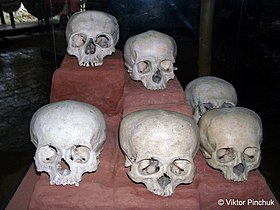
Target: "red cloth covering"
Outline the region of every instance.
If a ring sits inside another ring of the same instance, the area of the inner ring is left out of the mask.
[[[152,105],[165,104],[184,104],[185,102],[185,97],[184,92],[176,76],[173,80],[169,80],[167,84],[167,88],[162,90],[150,90],[145,88],[141,82],[142,81],[134,81],[129,78],[130,77],[126,75],[126,81],[124,91],[124,103],[123,107],[124,111],[128,108],[135,107]]]
[[[160,108],[179,112],[191,116],[191,110],[189,106],[184,103],[184,92],[176,78],[168,82],[168,87],[164,90],[148,90],[139,82],[133,81],[128,77],[126,77],[123,99],[123,111],[113,116],[108,116],[108,111],[110,115],[110,104],[100,104],[103,110],[106,110],[107,138],[102,152],[100,156],[100,164],[96,172],[84,174],[79,187],[73,186],[51,186],[49,183],[49,176],[43,172],[34,189],[29,207],[31,210],[40,209],[50,209],[54,210],[73,209],[115,209],[148,209],[167,209],[188,209],[192,210],[201,209],[211,210],[214,209],[279,209],[279,205],[266,184],[265,180],[257,170],[250,172],[248,180],[243,182],[236,182],[225,180],[221,172],[213,169],[208,166],[201,152],[198,152],[195,158],[196,172],[194,180],[191,184],[177,186],[175,194],[169,197],[162,197],[155,195],[147,190],[144,184],[137,184],[131,181],[127,175],[129,168],[124,167],[125,158],[119,146],[118,139],[118,128],[122,117],[136,110]],[[225,203],[223,207],[217,204],[219,199],[224,199],[224,201],[232,199],[246,200],[248,198],[257,200],[266,199],[264,200],[274,199],[276,206],[240,206],[229,206]],[[71,80],[71,74],[76,82],[76,70],[69,71],[63,70],[67,76],[68,80]],[[56,91],[61,92],[60,87],[52,88],[52,97],[57,95]],[[98,93],[91,95],[93,101],[97,101]],[[80,98],[73,93],[81,94],[77,91],[72,93],[73,98]],[[60,79],[66,78],[61,72]],[[104,86],[104,89],[109,88],[110,84]],[[107,83],[112,83],[108,77]],[[62,68],[66,65],[72,66],[67,64],[63,63]],[[112,75],[119,70],[112,71]],[[103,92],[108,90],[98,89]],[[104,66],[112,64],[104,63]],[[94,87],[96,80],[92,83]],[[69,85],[64,87],[72,88]]]
[[[110,56],[105,57],[103,65],[96,67],[79,67],[77,58],[73,56],[65,55],[61,67],[54,72],[52,81],[50,101],[53,102],[70,99],[88,103],[93,105],[100,109],[103,113],[111,116],[120,113],[122,109],[122,99],[124,88],[125,75],[127,74],[123,63],[122,52],[117,50],[115,53]]]

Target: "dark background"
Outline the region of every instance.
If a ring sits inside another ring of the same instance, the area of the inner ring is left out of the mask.
[[[40,107],[49,102],[49,98],[52,72],[59,67],[65,53],[66,45],[64,30],[68,19],[73,11],[68,9],[61,13],[65,1],[54,1],[51,6],[48,1],[27,1],[23,2],[28,11],[40,19],[35,26],[19,29],[20,23],[11,28],[4,24],[0,25],[0,168],[0,206],[5,206],[20,182],[33,159],[35,148],[29,140],[29,122],[33,113]],[[278,139],[280,135],[280,43],[280,0],[216,0],[213,28],[213,36],[212,75],[222,78],[230,82],[236,89],[238,96],[238,105],[252,109],[259,114],[263,122],[264,138],[262,145],[262,160],[260,170],[277,199],[280,199],[280,167],[278,163],[280,151],[280,143]],[[179,69],[175,72],[183,88],[192,80],[198,77],[198,46],[199,36],[200,0],[88,0],[86,4],[86,10],[94,9],[107,12],[117,17],[120,27],[120,39],[116,47],[122,51],[126,39],[131,36],[152,29],[165,33],[173,37],[177,43],[178,53],[175,66]],[[57,13],[61,14],[59,22],[48,21],[50,17]],[[78,2],[66,1],[70,5]],[[4,11],[10,8],[1,6]]]

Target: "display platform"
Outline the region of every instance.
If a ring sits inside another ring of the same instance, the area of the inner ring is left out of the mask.
[[[105,57],[103,66],[93,67],[84,67],[78,66],[77,58],[66,54],[59,69],[56,70],[53,75],[51,88],[50,101],[53,102],[70,99],[79,101],[91,104],[99,108],[103,113],[111,116],[120,113],[122,109],[122,99],[124,88],[125,77],[126,73],[122,57],[122,52],[116,49],[116,52],[110,56]]]
[[[136,110],[160,108],[179,112],[190,116],[192,110],[185,102],[183,90],[177,78],[168,82],[168,87],[164,90],[147,90],[140,82],[132,81],[127,74],[118,69],[113,72],[113,62],[121,64],[122,60],[116,61],[112,59],[105,61],[102,71],[93,73],[83,69],[81,73],[72,65],[68,57],[66,55],[59,72],[54,74],[53,82],[57,84],[52,86],[51,101],[58,101],[66,99],[85,100],[91,94],[91,103],[101,109],[104,113],[107,126],[107,136],[103,151],[100,156],[100,164],[96,172],[84,174],[79,187],[73,186],[50,186],[49,177],[45,172],[37,176],[33,166],[29,170],[7,208],[8,209],[50,209],[54,210],[85,209],[150,209],[177,209],[203,210],[224,209],[280,209],[279,204],[271,192],[264,178],[257,170],[250,172],[248,180],[243,182],[237,182],[225,180],[221,172],[213,169],[208,166],[201,152],[198,152],[194,160],[196,168],[195,178],[191,184],[179,185],[174,195],[167,197],[161,197],[153,194],[147,190],[144,184],[137,184],[131,181],[127,175],[129,168],[124,167],[125,158],[119,146],[118,137],[119,124],[122,117]],[[114,103],[107,103],[104,94],[97,93],[98,90],[106,93],[115,81],[109,77],[115,77],[115,71],[123,75],[118,78],[119,84],[123,84],[123,91],[121,96],[114,99]],[[84,92],[77,89],[68,95],[61,91],[58,84],[64,84],[64,81],[68,81],[64,91],[72,88],[70,81],[76,81],[76,88],[81,87],[89,92]],[[99,74],[100,79],[86,82],[76,79],[82,74]],[[107,70],[112,72],[106,79],[107,85],[102,82],[103,88],[95,89],[104,77],[100,76]],[[273,201],[274,205],[256,205],[256,200],[259,204],[262,201]],[[121,103],[121,108],[112,106]],[[68,68],[75,68],[76,70],[71,71]],[[254,200],[255,204],[247,203]],[[120,53],[117,59],[122,59]],[[26,197],[22,203],[21,197]],[[103,100],[103,104],[96,101]],[[63,76],[63,71],[67,76]],[[122,65],[121,69],[125,71]],[[107,65],[112,67],[111,70]]]

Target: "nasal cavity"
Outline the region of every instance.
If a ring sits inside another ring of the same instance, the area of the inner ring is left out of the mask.
[[[152,79],[153,82],[158,83],[161,81],[162,76],[160,71],[159,68],[153,76]]]
[[[92,38],[90,38],[89,41],[86,46],[85,51],[86,54],[94,54],[96,50],[96,47]]]
[[[60,163],[58,165],[58,169],[60,173],[60,174],[65,175],[69,175],[71,171],[70,168],[70,167],[64,159],[62,159]]]
[[[160,186],[164,189],[167,185],[171,183],[171,180],[169,176],[167,176],[164,172],[164,175],[159,178],[157,179],[159,180],[157,180]]]
[[[239,164],[233,167],[233,171],[235,175],[236,174],[238,176],[239,176],[244,172],[245,168],[243,164],[241,163],[239,163]]]

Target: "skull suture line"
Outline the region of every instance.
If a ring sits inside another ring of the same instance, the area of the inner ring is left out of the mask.
[[[131,166],[128,176],[134,181],[138,183],[142,182],[146,185],[147,189],[153,193],[162,196],[169,196],[174,193],[177,185],[184,183],[191,183],[194,177],[195,169],[193,159],[199,147],[199,133],[197,125],[193,119],[182,114],[170,111],[160,110],[144,110],[131,113],[122,120],[120,127],[120,144],[126,158],[125,167]]]
[[[173,71],[177,68],[173,66],[177,53],[177,48],[176,43],[173,38],[165,34],[155,31],[151,30],[131,37],[126,41],[124,48],[124,53],[125,65],[131,78],[136,81],[140,80],[147,89],[165,89],[167,85],[168,80],[173,79],[175,75]]]
[[[222,79],[216,77],[210,76],[201,77],[196,79],[192,81],[186,86],[185,90],[186,102],[192,106],[193,110],[193,117],[197,123],[199,121],[200,117],[208,111],[215,108],[230,107],[235,107],[237,103],[237,94],[233,86],[228,82]]]
[[[263,134],[262,133],[262,125],[260,117],[254,112],[248,109],[240,107],[234,107],[230,108],[223,108],[211,110],[202,116],[199,123],[201,142],[201,149],[205,157],[208,164],[214,168],[221,170],[226,180],[242,181],[247,180],[249,171],[255,169],[259,166],[261,159],[261,154],[260,145],[262,141]]]
[[[99,11],[82,11],[84,12],[79,12],[72,15],[67,25],[66,30],[66,39],[68,44],[67,51],[70,55],[77,56],[79,65],[88,67],[91,66],[99,66],[103,64],[103,58],[108,55],[111,55],[115,50],[115,46],[118,41],[119,37],[119,26],[117,22],[116,18],[106,13]]]
[[[31,119],[30,128],[31,141],[37,148],[34,159],[37,171],[42,172],[47,172],[50,177],[50,185],[74,185],[78,186],[84,172],[92,172],[96,170],[99,163],[98,157],[102,149],[106,136],[106,127],[103,115],[96,107],[85,103],[75,101],[67,100],[46,105],[37,110]],[[63,169],[62,166],[64,162],[70,169]]]

